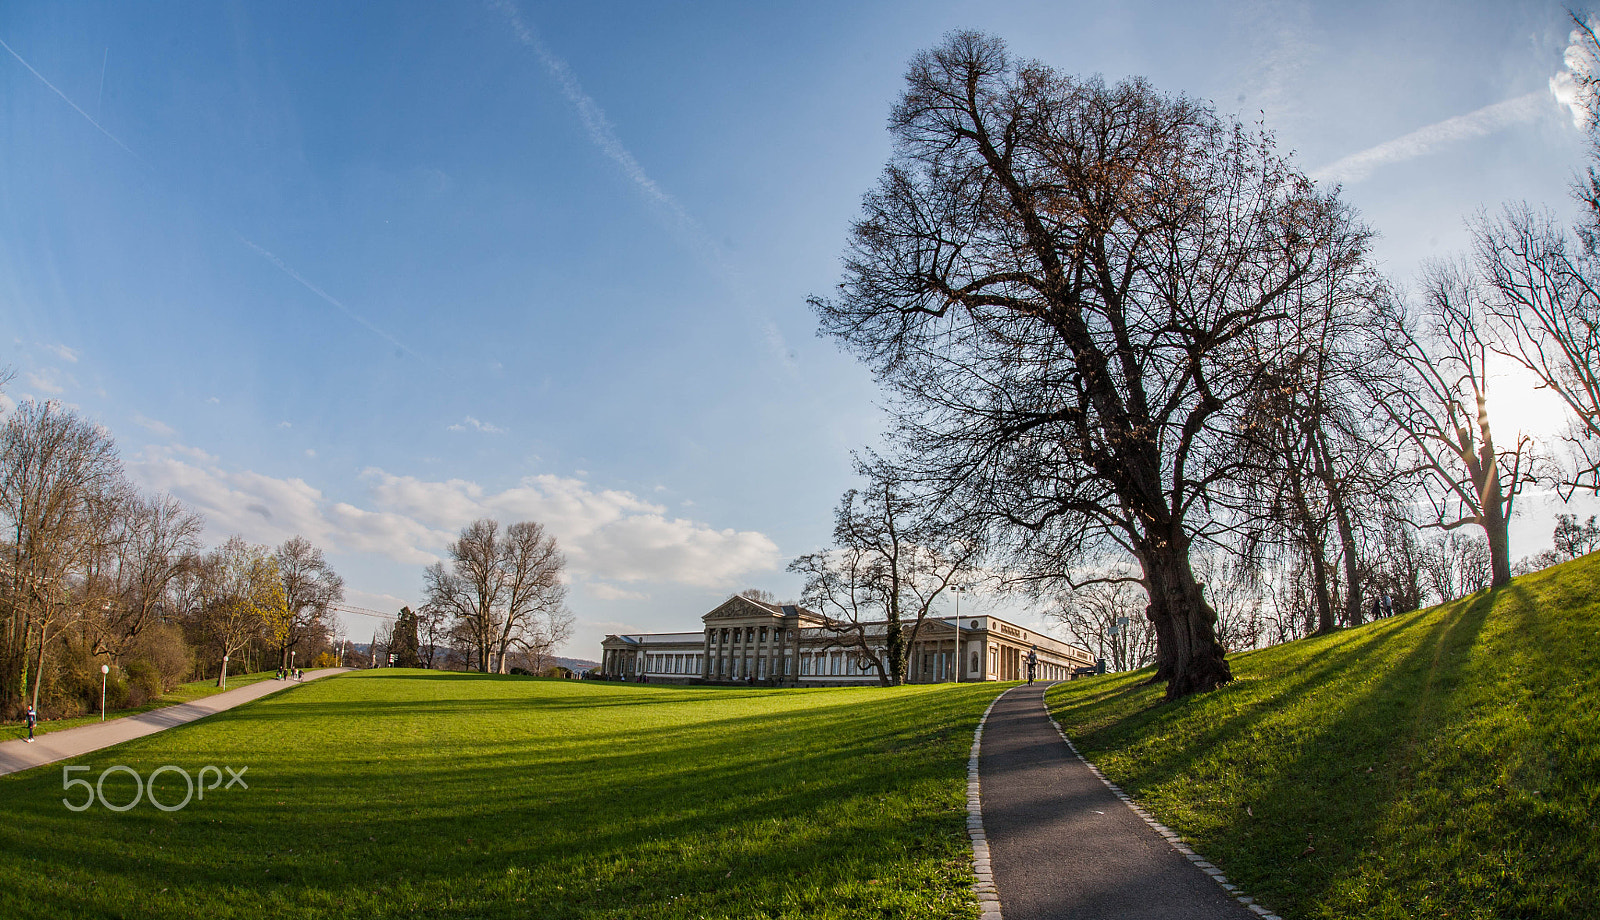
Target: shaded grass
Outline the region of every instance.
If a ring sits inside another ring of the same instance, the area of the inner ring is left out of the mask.
[[[159,697],[148,700],[139,706],[107,710],[108,720],[139,714],[208,697],[226,691],[217,687],[215,679],[207,679],[183,684]],[[42,720],[36,724],[35,736],[103,721],[97,713],[61,719]],[[276,672],[263,671],[249,674],[229,675],[227,691],[275,677]],[[26,722],[0,722],[0,741],[27,737]]]
[[[964,832],[965,758],[978,717],[999,688],[987,686],[775,690],[549,681],[384,670],[323,679],[192,724],[81,758],[93,772],[121,762],[147,777],[162,764],[248,766],[249,790],[219,790],[173,814],[142,804],[126,813],[66,810],[59,764],[0,780],[0,916],[11,917],[723,917],[977,917],[969,848]],[[134,797],[131,779],[112,773],[105,795],[118,804]],[[182,799],[182,779],[162,777],[162,801]]]
[[[1143,686],[1148,671],[1059,685],[1047,697],[1055,716],[1086,757],[1246,889],[1287,918],[1564,918],[1591,915],[1600,874],[1600,554],[1515,580],[1512,585],[1436,608],[1232,658],[1235,682],[1217,691],[1164,705],[1159,687]]]

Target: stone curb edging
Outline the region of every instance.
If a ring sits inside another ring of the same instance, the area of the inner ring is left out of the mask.
[[[982,821],[979,774],[979,759],[981,742],[987,720],[994,707],[1013,687],[1001,692],[991,702],[976,727],[969,757],[967,791],[967,829],[971,838],[976,880],[973,890],[979,901],[981,920],[1003,920],[998,892],[994,882],[989,848]]]
[[[1281,918],[1230,882],[1219,869],[1185,844],[1180,836],[1158,821],[1101,772],[1098,767],[1086,759],[1065,734],[1041,696],[1041,703],[1048,719],[1070,751],[1119,799],[1136,815],[1167,841],[1172,848],[1215,881],[1225,892],[1264,920],[1281,920]],[[976,762],[976,743],[973,758],[974,770]],[[997,909],[995,920],[999,920]]]

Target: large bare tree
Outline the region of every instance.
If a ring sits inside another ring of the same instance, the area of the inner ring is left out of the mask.
[[[428,608],[447,613],[468,640],[480,671],[508,672],[507,653],[514,647],[546,654],[571,634],[571,616],[564,608],[566,589],[560,577],[565,561],[554,538],[537,522],[518,522],[503,529],[495,519],[481,519],[465,527],[449,548],[450,564],[436,563],[424,573]]]
[[[1039,576],[1068,580],[1075,566],[1125,552],[1138,561],[1157,644],[1158,675],[1172,698],[1215,687],[1231,678],[1209,605],[1190,564],[1191,547],[1212,535],[1209,504],[1240,467],[1232,410],[1261,385],[1262,335],[1293,314],[1295,287],[1364,260],[1367,237],[1344,206],[1286,165],[1267,136],[1220,118],[1205,105],[1131,81],[1112,86],[1065,76],[1039,63],[1014,60],[995,37],[960,32],[912,61],[904,94],[891,117],[896,152],[853,229],[844,282],[834,297],[813,299],[824,329],[860,356],[891,389],[902,473],[989,524],[1010,547],[1016,564]]]
[[[1505,448],[1496,441],[1488,406],[1496,339],[1479,285],[1475,284],[1466,265],[1436,261],[1423,270],[1421,307],[1408,311],[1397,301],[1390,306],[1379,329],[1392,365],[1389,373],[1368,378],[1375,403],[1397,428],[1412,453],[1428,504],[1415,524],[1448,530],[1475,524],[1487,539],[1493,587],[1508,585],[1511,575],[1509,528],[1517,497],[1531,478],[1535,461],[1532,438],[1518,431]]]
[[[283,621],[275,637],[278,641],[279,665],[287,667],[290,663],[290,651],[313,635],[323,630],[330,610],[344,599],[344,580],[330,568],[322,551],[303,537],[297,535],[285,541],[273,553],[285,600]]]

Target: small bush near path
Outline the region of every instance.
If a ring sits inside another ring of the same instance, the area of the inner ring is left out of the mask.
[[[1567,918],[1595,915],[1595,883],[1600,877],[1600,582],[1600,554],[1515,580],[1507,588],[1354,629],[1232,658],[1236,681],[1217,691],[1164,705],[1160,688],[1143,685],[1150,672],[1112,676],[1055,687],[1047,697],[1057,720],[1086,756],[1235,881],[1286,918]]]
[[[78,814],[64,808],[60,764],[0,779],[0,917],[138,917],[753,918],[977,918],[964,809],[966,759],[976,721],[999,689],[993,685],[787,690],[613,684],[384,669],[326,679],[181,727],[81,758],[94,777],[111,764],[126,764],[143,776],[168,763],[195,773],[203,764],[246,766],[249,789],[219,790],[170,814],[143,804],[121,815],[97,806]],[[105,794],[118,804],[133,798],[132,779],[113,773]],[[166,775],[166,800],[182,797],[182,780]]]

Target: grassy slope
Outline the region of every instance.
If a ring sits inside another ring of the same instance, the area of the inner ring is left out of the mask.
[[[143,804],[124,814],[63,808],[62,771],[54,765],[0,780],[0,917],[249,917],[976,917],[963,808],[966,747],[995,686],[784,691],[601,684],[384,670],[318,681],[196,723],[80,759],[95,771],[123,762],[146,776],[162,764],[248,766],[249,790],[217,791],[173,814]],[[106,795],[118,804],[132,798],[132,783],[113,773]],[[164,802],[181,799],[182,781],[168,774],[160,787]]]
[[[1594,915],[1600,861],[1600,553],[1450,604],[1358,628],[1235,657],[1233,685],[1173,704],[1161,704],[1159,688],[1138,685],[1148,672],[1083,681],[1051,691],[1050,704],[1062,726],[1091,760],[1252,894],[1289,918],[1564,918]]]
[[[215,678],[182,684],[170,691],[137,707],[109,710],[107,716],[114,719],[143,713],[196,700],[224,692],[222,688],[217,687]],[[102,717],[97,713],[72,718],[43,720],[36,725],[35,734],[39,735],[99,722]],[[275,677],[275,672],[262,671],[251,674],[229,675],[227,691]],[[26,723],[20,722],[0,722],[0,741],[27,737]]]

